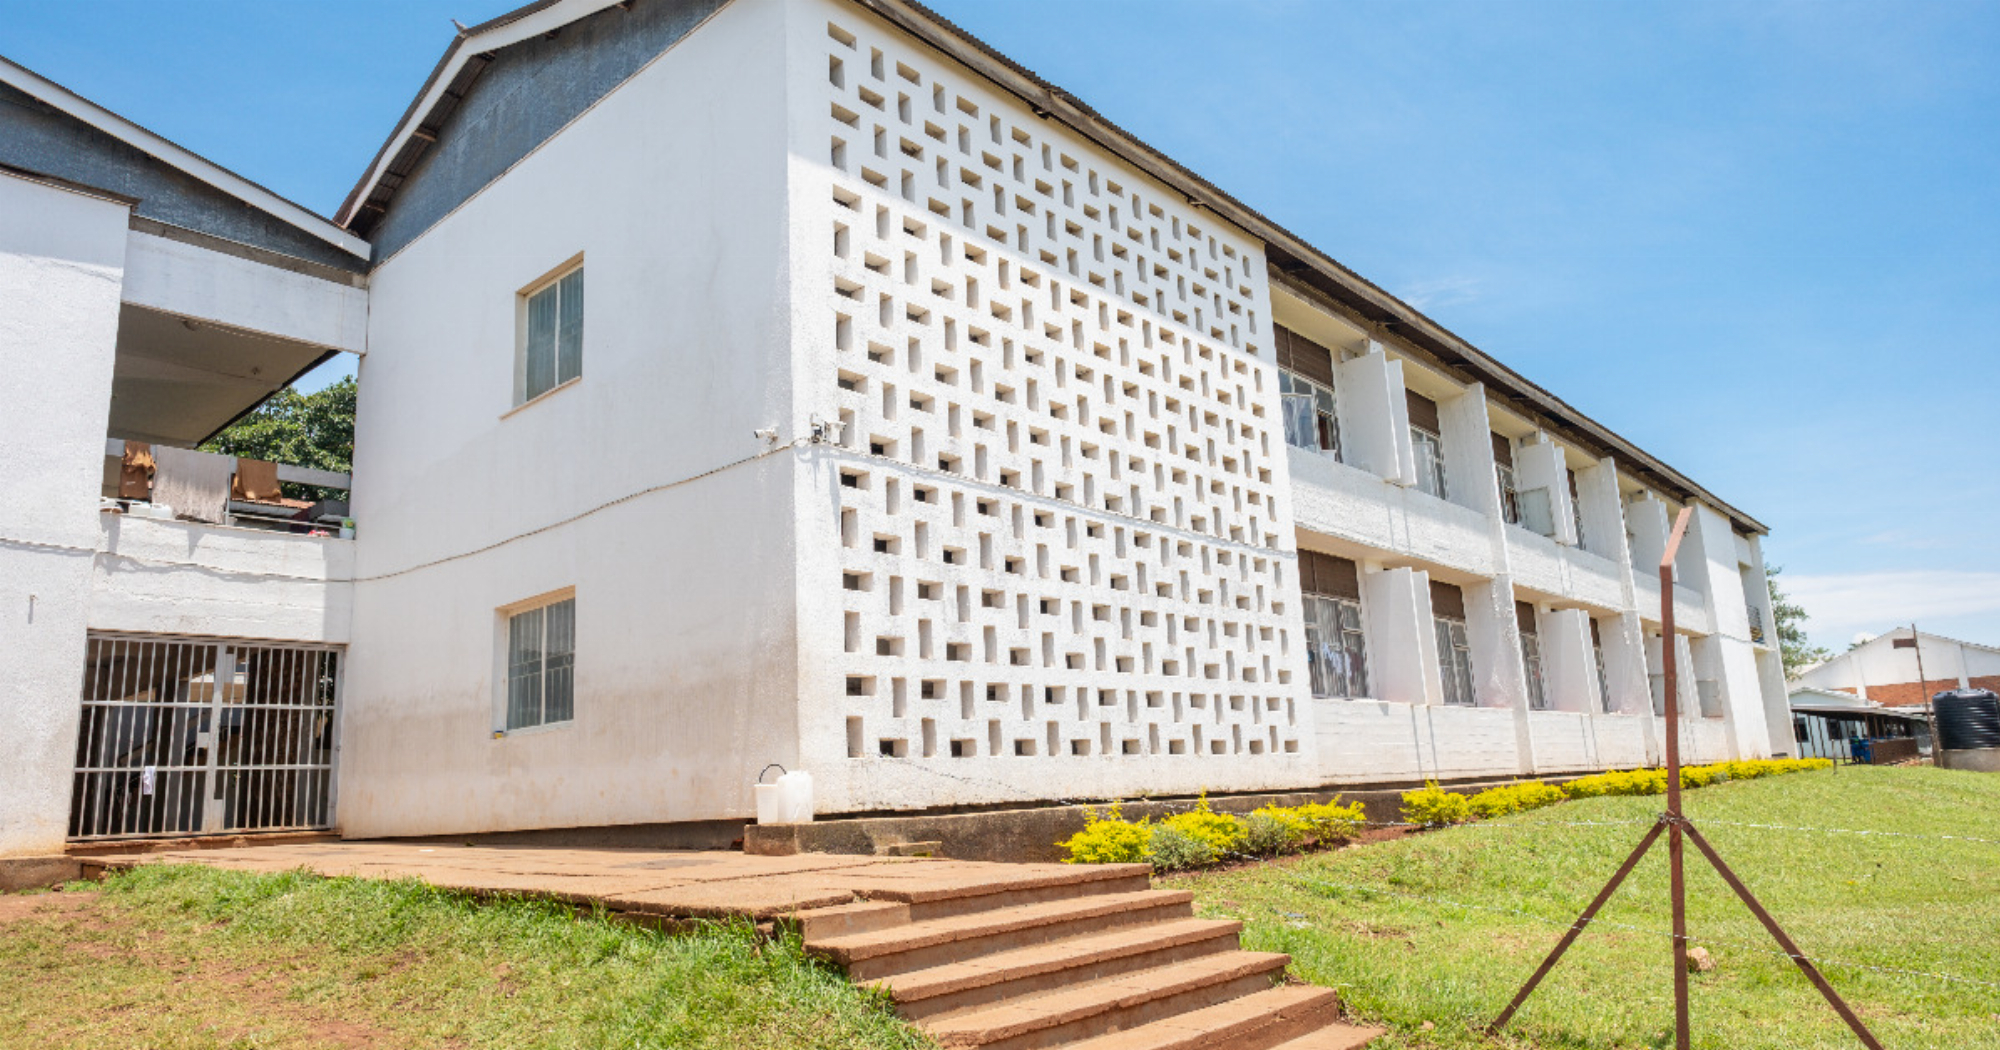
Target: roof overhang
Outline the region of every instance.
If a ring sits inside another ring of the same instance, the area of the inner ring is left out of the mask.
[[[1736,526],[1755,535],[1769,532],[1763,524],[1518,373],[1099,114],[1086,103],[1036,75],[930,9],[912,0],[849,0],[1019,98],[1041,119],[1055,120],[1182,195],[1190,205],[1207,210],[1265,243],[1270,268],[1358,321],[1381,338],[1446,371],[1482,384],[1518,411],[1596,455],[1620,459],[1636,476],[1684,501],[1697,500],[1730,517]],[[540,0],[460,33],[335,217],[342,226],[353,228],[370,209],[384,210],[395,187],[435,137],[443,121],[494,51],[628,0]]]
[[[372,248],[364,239],[303,207],[144,128],[7,59],[0,57],[0,81],[82,122],[249,205],[366,261]]]

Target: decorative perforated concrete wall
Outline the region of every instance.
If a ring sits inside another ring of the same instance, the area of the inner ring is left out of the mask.
[[[810,717],[802,747],[840,804],[851,808],[1044,797],[1060,783],[1083,795],[1297,783],[1312,737],[1300,699],[1303,665],[1274,371],[1254,356],[1271,338],[1262,248],[1139,175],[848,8],[825,5],[826,19],[793,28],[795,49],[816,36],[817,102],[794,98],[798,180],[794,259],[812,377],[819,415],[839,424],[841,450],[828,458],[824,530],[800,540],[838,550],[823,573],[802,572],[801,589],[824,588],[840,629],[802,684]]]

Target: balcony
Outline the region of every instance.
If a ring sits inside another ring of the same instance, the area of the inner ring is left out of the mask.
[[[142,442],[107,439],[101,508],[106,512],[170,521],[178,520],[287,533],[352,538],[353,526],[346,497],[352,481],[349,474],[287,464],[277,464]]]

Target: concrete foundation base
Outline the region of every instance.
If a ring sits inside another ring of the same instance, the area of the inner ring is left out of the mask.
[[[0,891],[8,892],[51,887],[75,880],[83,876],[81,861],[73,857],[56,855],[0,858]]]
[[[812,853],[863,855],[890,854],[917,844],[929,847],[934,856],[960,860],[1007,862],[1050,862],[1064,859],[1058,844],[1085,828],[1087,809],[1104,810],[1104,806],[1054,806],[960,813],[838,818],[806,824],[748,825],[742,832],[745,853],[772,856]],[[1215,811],[1244,814],[1267,805],[1292,806],[1340,799],[1344,803],[1360,803],[1369,821],[1387,824],[1400,820],[1401,795],[1409,786],[1399,787],[1213,796],[1208,800]],[[1162,818],[1191,808],[1195,798],[1131,800],[1121,804],[1121,815],[1127,819]],[[1443,785],[1449,789],[1469,793],[1513,779]]]
[[[1936,765],[1940,768],[1959,770],[1990,772],[2000,772],[2000,749],[1954,750],[1942,750],[1936,751]]]

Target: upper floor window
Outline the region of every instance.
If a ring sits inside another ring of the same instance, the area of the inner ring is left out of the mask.
[[[1340,438],[1335,399],[1334,355],[1331,350],[1281,326],[1276,326],[1274,334],[1275,355],[1279,370],[1279,387],[1286,442],[1294,446],[1330,453],[1340,458]]]
[[[1582,548],[1585,544],[1584,523],[1576,474],[1574,470],[1565,468],[1568,489],[1570,494],[1570,503],[1577,546]]]
[[[1414,392],[1406,391],[1412,445],[1415,461],[1418,489],[1441,500],[1449,498],[1438,407],[1434,401]]]
[[[516,404],[525,403],[581,376],[584,305],[584,270],[580,261],[568,269],[546,279],[522,293],[521,330],[516,366]]]
[[[1602,709],[1607,713],[1616,713],[1617,707],[1608,684],[1607,663],[1599,623],[1593,616],[1590,620],[1591,639],[1593,650],[1594,664]]]
[[[1328,387],[1281,369],[1279,379],[1286,441],[1293,446],[1331,453],[1336,459],[1340,459],[1340,439],[1333,390]]]
[[[1520,525],[1522,521],[1521,500],[1516,479],[1510,439],[1498,433],[1491,434],[1501,512],[1504,521],[1509,524]]]
[[[1536,612],[1530,603],[1516,601],[1517,618],[1530,710],[1545,710],[1550,708],[1537,628]]]
[[[1299,552],[1300,582],[1303,594],[1306,643],[1312,694],[1317,697],[1363,697],[1368,695],[1365,642],[1357,565],[1349,560],[1303,550]]]
[[[1454,585],[1432,581],[1430,586],[1432,601],[1435,633],[1444,704],[1470,706],[1477,704],[1462,590]]]
[[[574,712],[575,598],[571,596],[530,608],[516,610],[507,617],[507,668],[506,729],[511,730],[573,720]]]

